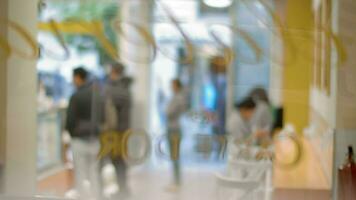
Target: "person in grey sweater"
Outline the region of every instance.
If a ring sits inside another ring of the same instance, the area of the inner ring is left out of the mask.
[[[113,127],[109,127],[110,131],[114,131],[118,134],[123,134],[131,128],[131,115],[132,99],[130,89],[132,83],[132,79],[128,77],[124,76],[125,68],[121,63],[116,63],[111,66],[111,70],[109,75],[109,79],[105,87],[104,92],[106,103],[111,102],[114,112],[109,112],[116,116],[110,117],[117,121],[113,123]],[[115,168],[115,169],[120,190],[120,195],[127,196],[129,193],[129,189],[127,183],[127,166],[124,159],[123,155],[116,156],[111,156],[111,161]],[[107,113],[105,116],[108,117]]]
[[[173,163],[174,179],[174,184],[171,189],[176,190],[179,186],[181,182],[181,176],[179,158],[180,150],[181,134],[180,119],[183,113],[186,109],[186,101],[184,93],[182,84],[179,79],[174,79],[172,83],[173,96],[169,103],[166,112],[167,121],[168,135],[167,133],[170,150],[170,156]]]
[[[108,98],[112,100],[113,104],[116,109],[117,116],[116,117],[117,121],[116,126],[117,124],[116,131],[120,132],[124,132],[130,128],[131,109],[132,103],[132,98],[130,90],[130,87],[132,83],[132,79],[124,75],[125,68],[121,63],[117,63],[112,65],[110,74],[108,82],[105,87],[105,98]]]

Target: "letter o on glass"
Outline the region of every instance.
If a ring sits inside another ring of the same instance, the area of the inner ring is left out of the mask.
[[[40,44],[39,45],[41,52],[43,51],[43,55],[44,54],[51,58],[55,60],[61,61],[65,61],[69,59],[70,55],[69,49],[65,43],[65,41],[56,23],[52,18],[49,22],[49,25],[52,30],[57,41],[63,50],[64,54],[62,55],[60,55],[49,49],[46,49],[44,45]]]
[[[125,41],[133,45],[140,46],[145,45],[149,45],[152,51],[149,61],[149,62],[153,62],[155,59],[157,55],[157,46],[154,38],[147,28],[139,24],[131,22],[123,22],[118,20],[113,22],[113,26],[117,33],[127,40]],[[129,38],[128,34],[126,33],[122,27],[122,25],[128,26],[134,29],[136,33],[138,33],[144,42],[144,44],[140,43]],[[133,60],[132,58],[128,58],[131,62],[135,62],[139,64],[141,63],[146,64],[147,61],[137,60]]]
[[[0,22],[1,23],[5,25],[14,31],[18,33],[18,35],[22,37],[24,41],[28,44],[31,50],[31,53],[28,53],[22,50],[22,49],[11,45],[9,41],[4,41],[2,37],[0,41],[0,46],[5,50],[5,54],[7,58],[11,56],[12,54],[13,53],[19,56],[19,57],[31,60],[37,60],[38,58],[38,49],[37,42],[26,29],[19,24],[15,22],[8,20],[1,19]]]
[[[0,54],[0,58],[5,60],[10,57],[12,52],[11,53],[11,48],[10,46],[4,37],[0,35],[0,50],[1,48]]]
[[[143,130],[139,131],[135,131],[129,130],[125,132],[125,133],[122,140],[122,144],[121,146],[122,148],[121,153],[122,151],[123,158],[128,164],[133,165],[138,165],[143,163],[148,157],[151,151],[151,144],[149,135]],[[139,150],[140,154],[140,156],[136,158],[133,158],[133,157],[129,155],[129,140],[134,136],[142,138],[142,139],[139,146],[138,144],[137,147],[145,147]]]

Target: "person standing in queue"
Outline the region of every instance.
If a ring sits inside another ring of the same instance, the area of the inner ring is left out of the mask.
[[[100,112],[101,114],[100,96],[93,82],[89,82],[88,79],[89,74],[83,67],[79,67],[73,70],[73,82],[76,90],[70,99],[67,111],[66,126],[66,130],[71,134],[71,145],[73,153],[73,157],[75,177],[75,183],[76,189],[82,199],[94,199],[100,197],[99,186],[99,175],[98,170],[99,164],[96,158],[99,150],[99,144],[98,139]]]
[[[117,134],[121,134],[116,137],[122,138],[123,135],[131,128],[130,119],[132,99],[130,89],[133,80],[125,75],[125,68],[123,64],[119,63],[112,64],[109,76],[109,79],[105,87],[105,96],[106,118],[114,119],[115,122],[113,124],[110,131],[113,131]],[[117,177],[117,182],[119,186],[120,195],[124,197],[128,196],[130,194],[128,185],[127,180],[127,165],[125,162],[123,154],[125,152],[121,152],[121,155],[112,155],[111,158],[112,164],[114,165]],[[114,116],[109,116],[108,113],[110,112]],[[107,110],[109,106],[113,110]]]
[[[170,153],[170,157],[173,164],[174,180],[174,184],[168,189],[174,192],[179,189],[181,182],[180,154],[180,145],[182,134],[181,135],[180,119],[182,115],[186,108],[186,101],[183,89],[183,85],[179,79],[175,79],[171,82],[171,86],[173,91],[173,96],[168,105],[166,112],[167,123],[168,133],[167,135],[169,144]]]

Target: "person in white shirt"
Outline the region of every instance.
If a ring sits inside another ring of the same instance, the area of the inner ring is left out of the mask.
[[[253,144],[257,144],[263,139],[269,138],[272,125],[272,115],[268,106],[265,102],[261,101],[255,101],[253,98],[249,97],[235,105],[236,110],[231,114],[228,120],[227,127],[232,142],[235,143],[237,142],[242,143]]]

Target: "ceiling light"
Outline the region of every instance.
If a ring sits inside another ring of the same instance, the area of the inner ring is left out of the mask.
[[[203,1],[207,6],[219,8],[225,8],[231,6],[231,5],[233,1],[234,0],[203,0]]]

